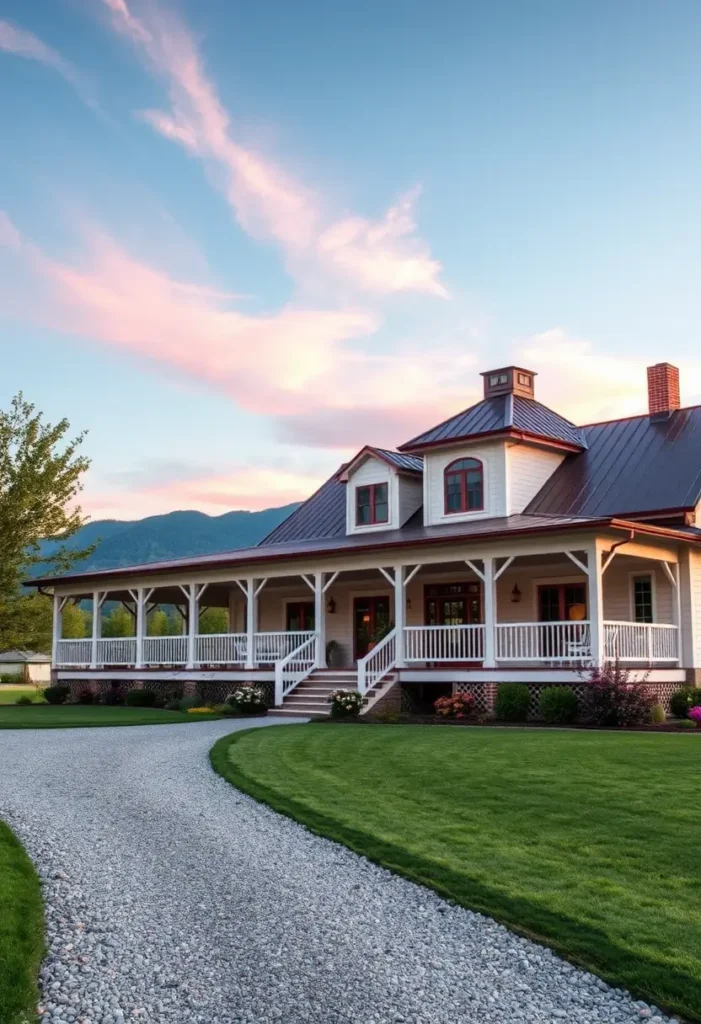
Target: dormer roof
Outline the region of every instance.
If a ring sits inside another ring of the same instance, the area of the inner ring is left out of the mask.
[[[423,475],[423,457],[407,454],[396,451],[382,449],[367,445],[362,448],[346,466],[343,472],[343,479],[345,479],[368,458],[376,458],[390,465],[398,472],[415,476]]]
[[[510,393],[486,399],[457,414],[399,446],[399,452],[416,452],[464,440],[468,440],[495,435],[515,436],[541,442],[549,442],[568,451],[577,452],[585,450],[587,445],[584,433],[580,428],[534,399],[526,398],[514,393]]]

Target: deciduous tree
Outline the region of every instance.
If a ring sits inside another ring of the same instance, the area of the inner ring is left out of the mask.
[[[26,401],[21,392],[13,398],[7,411],[0,410],[0,649],[46,649],[51,635],[51,602],[45,596],[23,593],[21,582],[36,564],[45,563],[47,575],[67,571],[75,561],[88,555],[91,549],[76,550],[65,544],[86,521],[76,499],[82,487],[81,479],[89,465],[89,459],[78,453],[85,434],[69,439],[70,424],[65,418],[55,424],[48,423],[32,404]],[[51,542],[46,550],[40,550],[41,542]]]

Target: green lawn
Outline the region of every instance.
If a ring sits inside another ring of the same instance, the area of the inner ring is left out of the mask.
[[[217,719],[221,716],[214,714],[191,714],[158,709],[80,705],[49,705],[44,704],[31,706],[0,706],[0,729],[27,728],[54,728],[108,726],[127,726],[153,724],[172,724]]]
[[[213,767],[237,786],[310,827],[403,874],[544,942],[611,981],[625,985],[649,1001],[701,1020],[701,741],[694,735],[376,725],[313,724],[244,732],[221,739],[212,750]]]
[[[0,1020],[5,1024],[27,1024],[35,1019],[34,1009],[37,999],[37,977],[44,946],[42,902],[38,878],[30,861],[13,833],[4,823],[0,821]]]
[[[0,705],[13,704],[22,696],[28,696],[34,701],[40,699],[40,693],[35,686],[17,686],[10,684],[0,684]]]

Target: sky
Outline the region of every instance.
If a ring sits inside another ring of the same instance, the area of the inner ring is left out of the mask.
[[[535,370],[537,398],[579,423],[642,412],[646,405],[645,366],[664,359],[681,367],[682,404],[701,403],[701,4],[696,0],[433,0],[297,1],[115,0],[0,0],[0,409],[20,390],[51,420],[69,418],[73,432],[88,430],[83,448],[92,461],[81,500],[91,517],[130,519],[187,507],[215,514],[300,501],[366,443],[392,448],[480,398],[481,372],[513,362]]]

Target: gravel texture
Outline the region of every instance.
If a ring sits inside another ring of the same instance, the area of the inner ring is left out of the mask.
[[[126,1021],[202,1024],[334,1024],[341,1021],[362,1024],[537,1024],[562,1021],[585,1024],[667,1020],[659,1011],[565,963],[543,947],[517,937],[487,918],[448,904],[430,892],[377,867],[340,846],[316,837],[238,792],[211,770],[207,756],[211,743],[237,726],[230,721],[170,726],[0,732],[0,814],[16,830],[41,872],[46,909],[48,954],[42,970],[42,1019],[57,1024],[121,1024]]]

